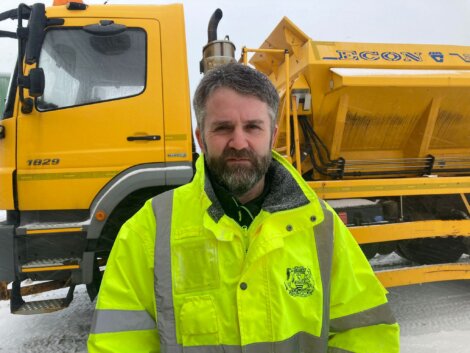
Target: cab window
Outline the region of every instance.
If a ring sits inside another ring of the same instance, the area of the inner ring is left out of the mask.
[[[45,76],[45,88],[44,95],[36,100],[37,110],[42,111],[51,110],[106,101],[138,95],[144,91],[146,78],[146,34],[142,29],[128,28],[125,32],[109,36],[99,36],[91,34],[79,28],[68,29],[52,29],[47,32],[42,48],[39,63],[39,67],[43,68]]]

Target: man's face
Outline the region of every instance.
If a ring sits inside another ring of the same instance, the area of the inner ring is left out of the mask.
[[[200,147],[204,154],[208,166],[217,181],[238,197],[245,194],[264,181],[264,176],[270,164],[272,143],[274,134],[277,128],[271,130],[271,121],[266,103],[253,96],[241,95],[231,89],[223,87],[215,90],[206,102],[206,114],[203,132],[196,128],[196,134]]]

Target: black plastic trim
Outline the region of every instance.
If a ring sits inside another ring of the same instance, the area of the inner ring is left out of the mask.
[[[17,39],[17,33],[8,31],[5,31],[1,30],[0,33],[0,37],[4,38],[8,38]]]
[[[147,135],[143,136],[131,136],[127,137],[127,141],[157,141],[161,140],[161,136],[159,135]]]
[[[16,96],[17,86],[18,66],[16,63],[12,77],[10,79],[10,85],[6,103],[3,115],[0,120],[11,118],[13,117],[15,100]]]

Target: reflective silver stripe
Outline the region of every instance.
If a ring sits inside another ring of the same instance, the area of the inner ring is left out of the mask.
[[[324,220],[315,226],[314,231],[315,240],[317,248],[317,255],[319,260],[323,289],[323,316],[321,337],[324,339],[324,347],[322,347],[322,352],[326,351],[327,347],[329,333],[330,307],[331,276],[332,266],[334,236],[333,235],[334,229],[332,212],[326,208],[324,201],[320,200],[321,205],[324,216]]]
[[[354,352],[335,347],[329,347],[328,349],[328,353],[354,353]]]
[[[96,334],[118,332],[129,331],[148,330],[155,329],[156,325],[154,320],[146,310],[108,310],[96,309],[93,316],[91,329],[91,333]]]
[[[227,345],[198,346],[184,347],[184,348],[180,345],[169,347],[163,352],[167,353],[193,353],[272,353],[295,353],[299,352],[306,353],[311,353],[326,352],[326,347],[324,344],[323,339],[304,332],[300,332],[287,340],[275,342],[268,342],[256,343],[243,346]]]
[[[382,324],[393,324],[397,322],[394,316],[388,303],[386,303],[379,306],[360,312],[331,320],[330,325],[332,332],[340,332],[355,328],[375,325]]]
[[[154,212],[157,226],[156,229],[156,236],[154,258],[154,284],[157,312],[157,328],[159,332],[162,349],[162,353],[165,353],[165,346],[170,347],[176,345],[176,329],[172,290],[171,255],[171,249],[170,242],[173,200],[173,189],[153,198],[152,205]]]

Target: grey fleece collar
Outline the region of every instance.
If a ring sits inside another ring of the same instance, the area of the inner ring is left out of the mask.
[[[280,163],[273,159],[267,173],[271,179],[271,183],[270,192],[267,194],[262,206],[262,209],[270,213],[273,213],[296,208],[308,204],[309,201],[298,184],[288,170],[283,167]],[[223,208],[216,196],[207,173],[205,173],[204,189],[212,204],[209,208],[208,212],[212,219],[217,222],[221,219],[224,214]]]

